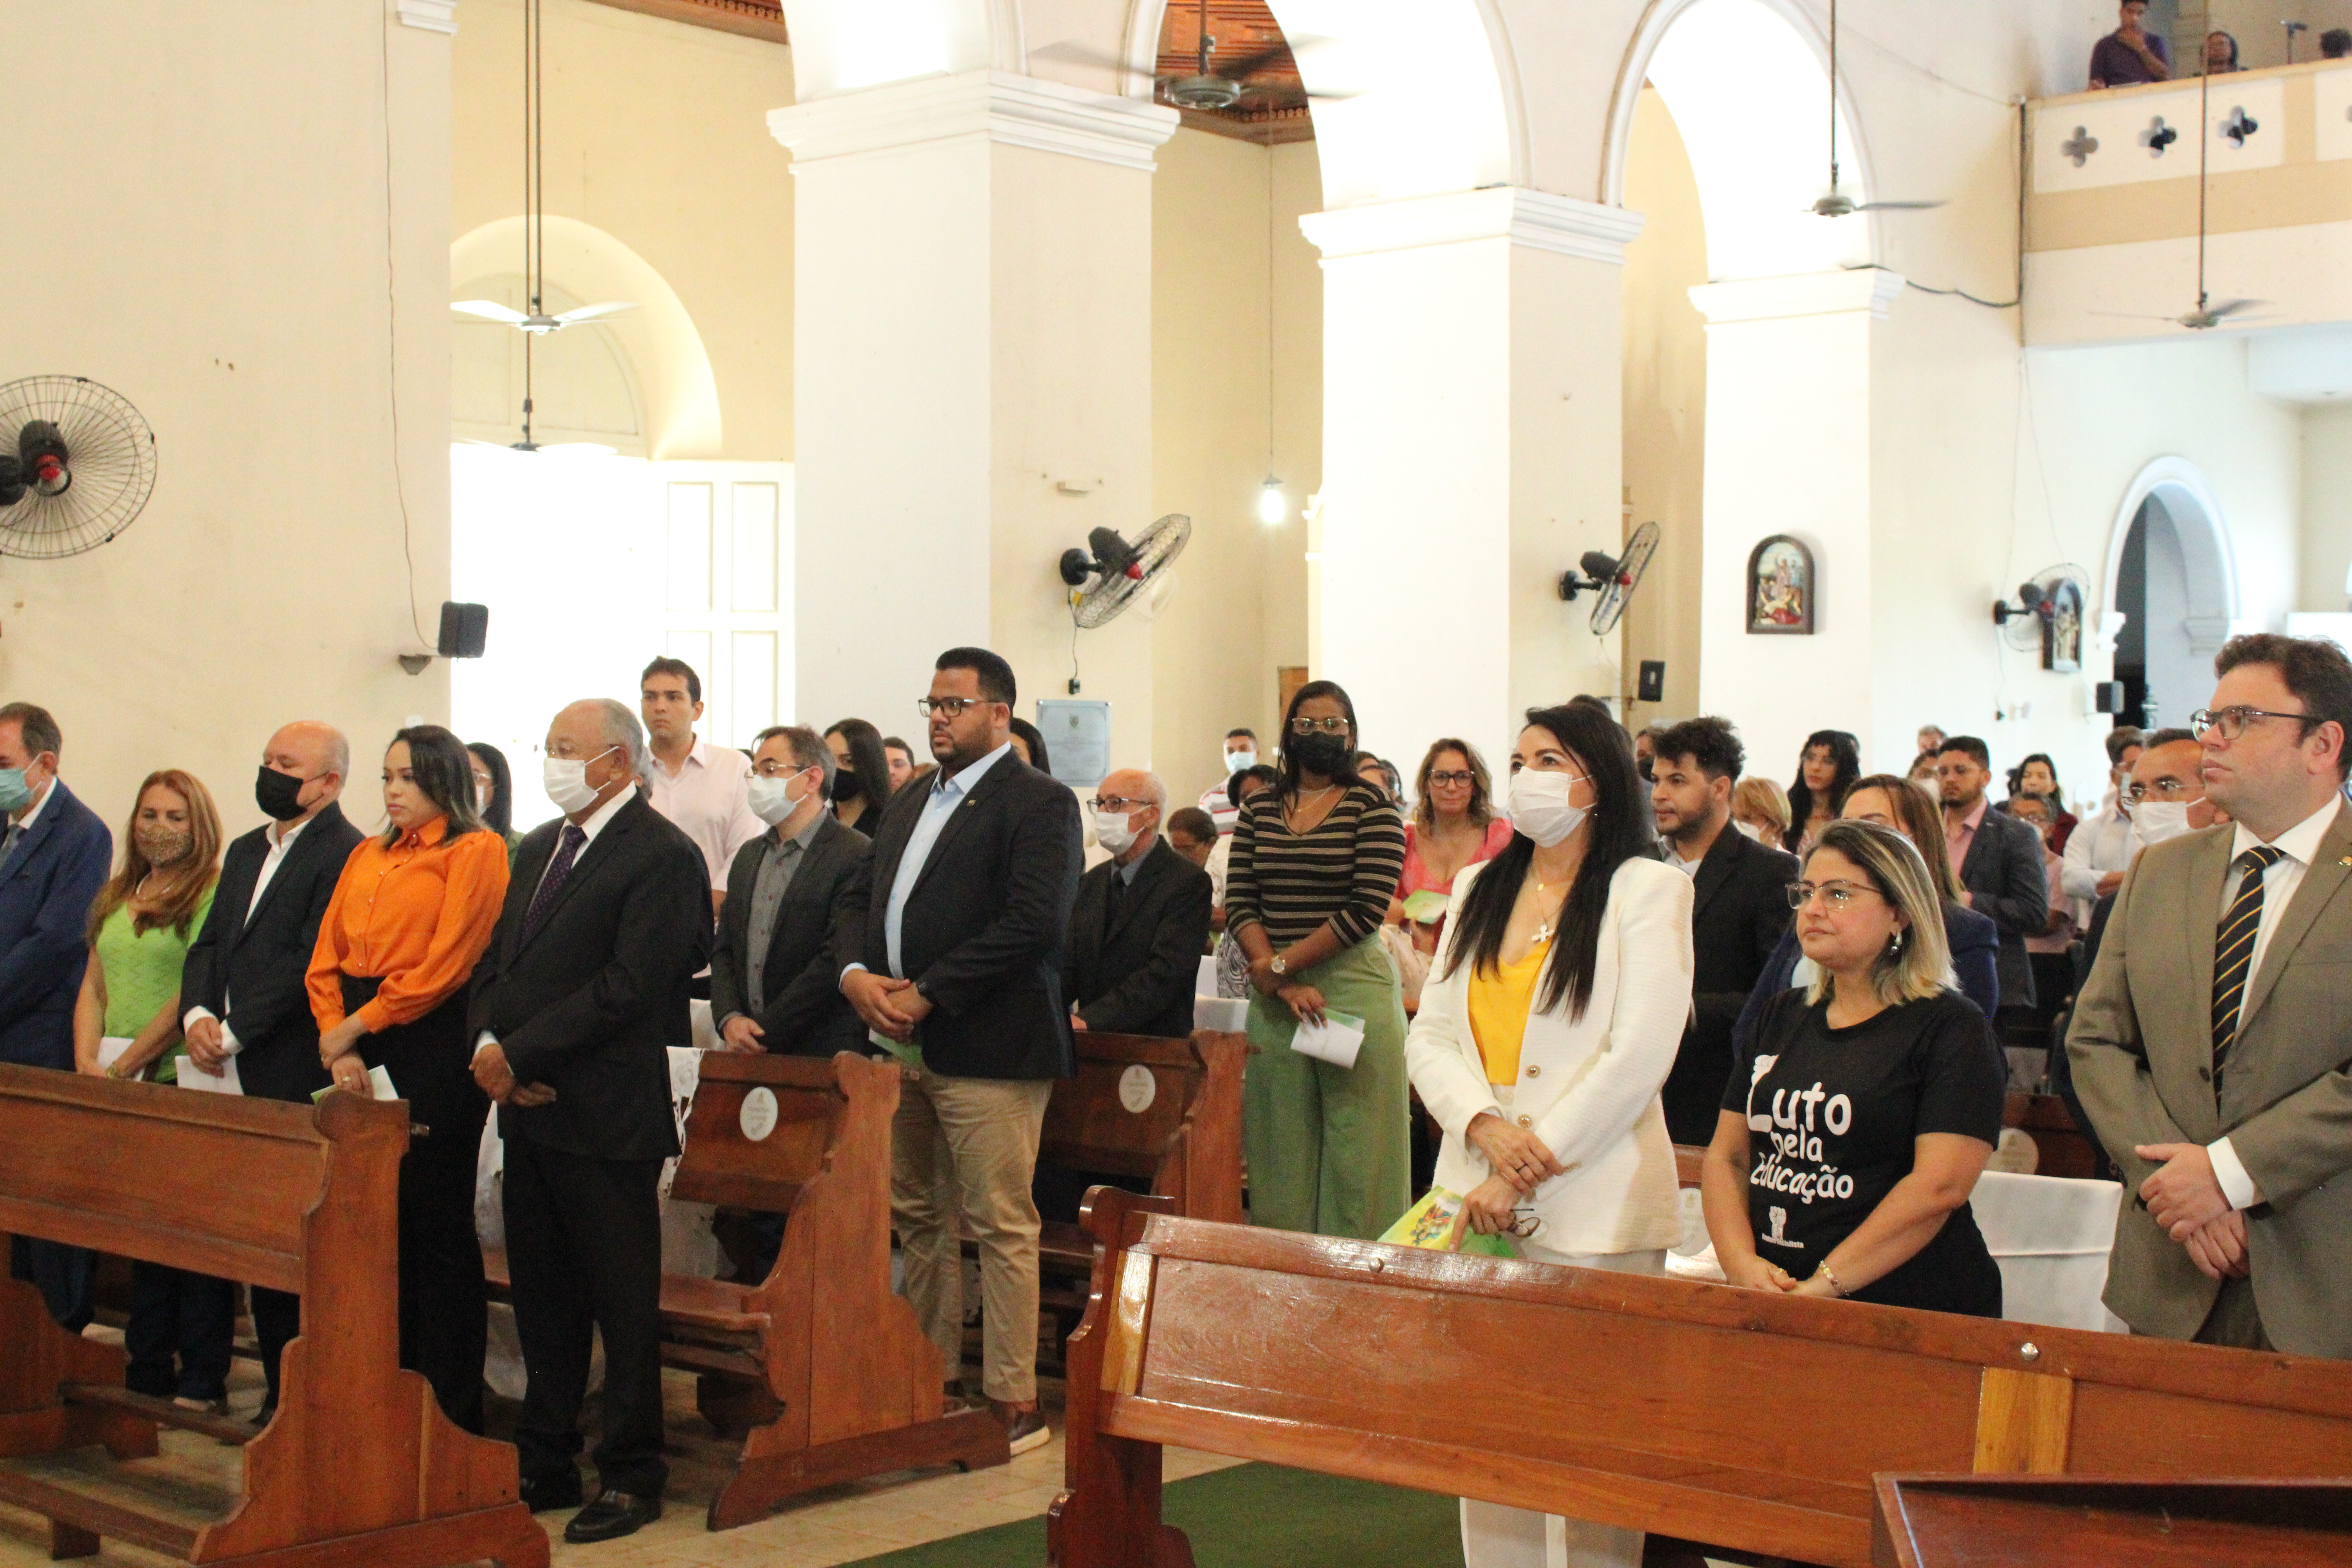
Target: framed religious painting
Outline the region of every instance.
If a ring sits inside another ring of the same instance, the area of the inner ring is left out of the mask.
[[[1816,572],[1812,553],[1805,544],[1790,535],[1774,535],[1760,542],[1750,554],[1747,573],[1746,630],[1756,635],[1811,635],[1815,629]]]
[[[2084,605],[2082,586],[2072,578],[2061,577],[2052,587],[2048,600],[2048,612],[2043,618],[2042,668],[2054,672],[2072,673],[2081,670],[2084,630]]]

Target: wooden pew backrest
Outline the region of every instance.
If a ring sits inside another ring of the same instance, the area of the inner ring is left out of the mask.
[[[1481,1258],[1213,1224],[1138,1212],[1143,1201],[1098,1188],[1089,1219],[1107,1249],[1084,1334],[1099,1334],[1099,1349],[1072,1355],[1072,1430],[1090,1424],[1112,1440],[1180,1446],[1491,1500],[1825,1563],[1868,1564],[1873,1471],[2084,1471],[2116,1475],[2334,1476],[2352,1468],[2352,1365],[1807,1299],[1780,1298],[1685,1281]],[[1096,1355],[1100,1400],[1083,1413],[1084,1363]],[[1072,1440],[1074,1492],[1087,1438]]]
[[[673,1199],[789,1214],[800,1189],[822,1169],[845,1104],[833,1059],[765,1054],[707,1051],[670,1194]]]

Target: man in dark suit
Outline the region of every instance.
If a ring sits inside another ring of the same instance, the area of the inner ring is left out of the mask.
[[[90,905],[110,875],[111,834],[58,777],[62,735],[49,712],[30,703],[0,705],[0,1061],[74,1071],[73,1019],[88,952],[86,923]],[[11,1249],[14,1276],[36,1282],[56,1321],[75,1332],[89,1323],[91,1252],[19,1237]]]
[[[244,1095],[303,1104],[332,1080],[319,1056],[319,1036],[306,990],[306,973],[323,917],[350,853],[364,836],[341,813],[338,800],[351,765],[348,742],[322,721],[299,721],[281,727],[267,743],[256,783],[256,803],[271,822],[234,840],[226,853],[209,917],[187,952],[180,994],[190,1065],[182,1068],[221,1076],[233,1067]],[[258,1420],[266,1424],[277,1407],[282,1348],[300,1331],[299,1297],[254,1285],[249,1294],[268,1390]]]
[[[1732,1068],[1734,1025],[1792,917],[1785,890],[1800,871],[1796,858],[1740,833],[1730,822],[1730,801],[1745,763],[1744,747],[1728,721],[1705,716],[1665,727],[1654,736],[1651,798],[1668,863],[1694,878],[1693,942],[1695,961],[1693,1014],[1662,1095],[1669,1132],[1676,1143],[1705,1145],[1712,1140],[1726,1081]]]
[[[1069,988],[1076,1028],[1188,1038],[1192,1031],[1199,965],[1209,933],[1213,885],[1206,873],[1179,853],[1159,831],[1166,799],[1166,787],[1153,773],[1124,769],[1104,778],[1092,803],[1097,843],[1113,857],[1083,875],[1071,916]]]
[[[856,939],[854,932],[836,935],[835,908],[840,894],[871,853],[871,839],[840,824],[826,809],[835,767],[831,750],[814,729],[774,726],[757,738],[750,785],[750,807],[769,828],[739,851],[730,868],[711,970],[712,1016],[727,1049],[829,1057],[840,1050],[864,1050],[866,1030],[839,988],[840,951]]]
[[[940,655],[924,709],[936,773],[894,795],[878,829],[872,857],[845,893],[845,919],[858,939],[845,957],[840,986],[873,1034],[895,1046],[910,1068],[894,1128],[893,1211],[904,1248],[908,1296],[953,1382],[961,1365],[962,1315],[960,1229],[968,1226],[979,1243],[983,1300],[984,1393],[1018,1453],[1044,1445],[1048,1436],[1035,1400],[1039,1215],[1030,1190],[1051,1081],[1076,1072],[1071,1031],[1062,988],[1068,919],[1083,856],[1076,803],[1069,789],[1011,754],[1013,671],[998,654],[967,647]]]
[[[1986,793],[1992,777],[1986,743],[1973,736],[1953,736],[1944,742],[1936,760],[1950,865],[1962,888],[1961,902],[1993,920],[2001,935],[1998,963],[2001,1009],[2033,1006],[2035,993],[2025,938],[2042,933],[2048,918],[2048,885],[2042,842],[2031,826],[1992,808]]]
[[[659,1352],[661,1247],[658,1182],[663,1162],[679,1152],[666,1047],[688,1036],[691,980],[709,957],[711,913],[707,865],[692,841],[651,808],[636,784],[649,760],[636,716],[617,701],[593,699],[565,707],[548,731],[548,794],[565,816],[539,826],[520,845],[499,925],[478,969],[469,1013],[476,1082],[498,1103],[505,1151],[503,1207],[516,1325],[529,1383],[517,1436],[524,1498],[535,1510],[578,1505],[583,1490],[575,1465],[593,1331],[601,1331],[606,1359],[602,1431],[594,1455],[601,1491],[565,1528],[573,1544],[619,1538],[658,1518],[667,1480]]]

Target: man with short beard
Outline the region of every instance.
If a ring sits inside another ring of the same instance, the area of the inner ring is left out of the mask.
[[[1678,1143],[1705,1145],[1712,1137],[1725,1082],[1732,1068],[1734,1024],[1791,918],[1785,889],[1799,873],[1797,858],[1731,828],[1730,800],[1744,764],[1744,748],[1728,721],[1706,716],[1661,729],[1655,735],[1651,798],[1667,863],[1694,877],[1694,1011],[1662,1095],[1670,1135]]]

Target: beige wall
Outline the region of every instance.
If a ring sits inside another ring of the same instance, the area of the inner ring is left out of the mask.
[[[657,449],[655,456],[776,460],[793,457],[793,183],[788,153],[768,133],[766,112],[793,101],[790,50],[776,44],[577,0],[547,0],[543,12],[545,210],[600,228],[658,271],[689,315],[715,377],[723,436],[716,449]],[[457,237],[522,211],[521,7],[518,0],[466,0],[454,54],[453,232]],[[589,289],[562,275],[559,247],[551,235],[549,284],[574,299]],[[627,319],[609,331],[627,353],[631,333],[648,330],[648,321]]]
[[[382,743],[407,715],[446,716],[446,666],[405,676],[394,659],[433,632],[447,579],[448,38],[396,25],[389,6],[258,0],[233,7],[78,5],[43,12],[39,68],[16,72],[8,91],[12,156],[42,177],[37,220],[1,225],[0,379],[43,373],[85,375],[125,395],[154,429],[159,480],[146,512],[113,543],[64,561],[0,560],[0,694],[49,706],[64,729],[67,780],[118,831],[148,770],[179,765],[212,786],[232,832],[258,824],[248,782],[268,731],[287,718],[314,714],[352,732],[363,784],[349,802],[358,821],[378,819],[374,776]],[[397,325],[398,483],[394,465],[393,326]]]
[[[1194,521],[1175,596],[1152,625],[1155,710],[1150,755],[1178,802],[1189,804],[1217,779],[1223,731],[1239,724],[1258,731],[1263,756],[1275,751],[1276,667],[1307,663],[1306,524],[1299,508],[1320,485],[1322,312],[1319,260],[1298,229],[1298,216],[1320,208],[1319,178],[1312,142],[1270,148],[1182,129],[1160,151],[1153,189],[1152,317],[1154,515],[1181,510]],[[1289,519],[1275,527],[1259,522],[1255,510],[1267,467],[1269,288],[1272,294],[1273,466],[1291,505]]]
[[[1646,217],[1643,232],[1627,249],[1624,269],[1624,483],[1633,510],[1627,529],[1655,521],[1660,526],[1660,546],[1623,618],[1626,690],[1643,658],[1667,662],[1664,700],[1659,705],[1632,704],[1627,714],[1633,726],[1694,716],[1697,704],[1706,351],[1706,326],[1687,290],[1706,281],[1706,234],[1696,183],[1673,119],[1654,89],[1643,89],[1625,173],[1625,205]]]
[[[2307,408],[2302,417],[2301,571],[2294,609],[2312,612],[2344,612],[2347,606],[2347,571],[2352,567],[2352,405],[2338,404]]]

